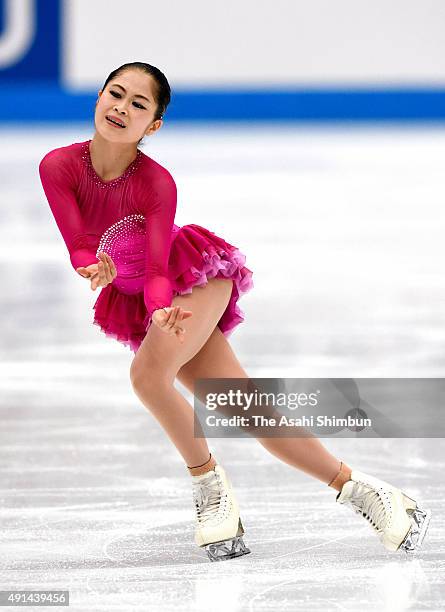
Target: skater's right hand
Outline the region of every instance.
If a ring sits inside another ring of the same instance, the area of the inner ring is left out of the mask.
[[[114,263],[110,256],[104,252],[100,252],[98,255],[99,261],[97,264],[92,264],[86,267],[80,267],[75,269],[81,276],[90,280],[91,282],[91,290],[96,290],[98,286],[103,287],[107,286],[110,283],[116,278],[117,274],[116,268]]]
[[[178,306],[173,307],[168,307],[155,310],[152,314],[152,322],[163,331],[170,335],[175,334],[181,344],[184,342],[185,329],[181,325],[181,321],[192,316],[192,311],[185,310]]]

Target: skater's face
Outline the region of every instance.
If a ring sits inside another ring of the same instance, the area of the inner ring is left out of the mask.
[[[150,135],[158,130],[163,122],[159,119],[155,121],[154,117],[157,106],[155,91],[156,84],[151,76],[139,70],[126,70],[108,83],[104,89],[98,92],[98,99],[96,103],[95,118],[95,125],[96,129],[104,139],[114,142],[125,143],[136,143],[145,135]],[[124,125],[126,127],[118,127],[109,120],[110,116]]]

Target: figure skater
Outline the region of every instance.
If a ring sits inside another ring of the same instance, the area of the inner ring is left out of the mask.
[[[250,552],[243,540],[244,530],[232,485],[223,468],[210,453],[205,437],[194,437],[194,410],[174,385],[175,378],[193,393],[195,380],[203,378],[249,378],[226,339],[244,317],[237,303],[240,297],[253,287],[252,272],[245,265],[245,256],[235,247],[206,228],[193,224],[180,227],[174,224],[177,190],[170,172],[138,148],[143,136],[152,136],[160,129],[172,93],[166,77],[158,68],[146,63],[133,62],[122,65],[110,74],[98,94],[94,116],[95,130],[91,140],[54,149],[45,155],[39,166],[41,181],[53,215],[67,247],[74,270],[90,282],[92,290],[102,287],[94,306],[94,323],[107,335],[129,347],[135,354],[130,371],[130,379],[136,395],[162,426],[181,455],[191,476],[196,518],[195,543],[206,550],[211,561],[230,559]],[[350,468],[327,451],[316,437],[301,438],[257,438],[260,443],[277,458],[319,480],[337,491],[336,501],[345,504],[368,520],[387,549],[411,551],[419,547],[429,522],[429,511],[421,510],[413,499],[388,483]]]

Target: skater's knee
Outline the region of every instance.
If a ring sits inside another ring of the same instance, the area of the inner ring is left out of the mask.
[[[133,389],[138,397],[143,398],[144,403],[148,403],[152,402],[157,403],[159,399],[165,398],[172,389],[172,384],[167,380],[155,375],[150,375],[138,373],[138,374],[131,374],[131,382]]]
[[[143,359],[138,359],[137,356],[133,359],[130,369],[130,377],[131,383],[135,391],[143,391],[146,396],[154,395],[161,392],[162,388],[170,384],[167,370],[155,359],[151,360]]]

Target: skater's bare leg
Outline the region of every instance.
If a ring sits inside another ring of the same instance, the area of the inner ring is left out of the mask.
[[[257,438],[260,443],[275,456],[292,466],[300,469],[324,482],[340,492],[336,497],[336,501],[356,508],[378,532],[384,546],[391,551],[403,548],[408,552],[418,549],[422,543],[430,520],[431,511],[419,508],[417,502],[398,489],[356,470],[353,473],[349,467],[332,456],[316,438]],[[248,377],[220,329],[216,327],[208,340],[195,357],[183,365],[178,373],[178,380],[194,393],[193,383],[197,378],[231,378],[244,379]],[[376,503],[382,491],[385,492],[386,503]],[[246,382],[246,390],[250,389]]]
[[[198,466],[208,461],[210,453],[205,437],[194,437],[194,409],[173,384],[178,372],[183,365],[195,356],[206,342],[220,319],[229,301],[232,289],[232,281],[228,279],[211,279],[205,287],[195,287],[190,294],[175,297],[172,302],[172,306],[179,305],[184,309],[192,311],[193,316],[181,321],[181,326],[185,328],[184,343],[180,343],[175,335],[168,335],[152,323],[131,365],[130,376],[135,393],[164,429],[182,456],[187,466]]]
[[[340,461],[330,453],[326,449],[316,437],[287,438],[262,438],[255,438],[271,453],[284,462],[303,471],[327,484],[331,483],[340,471]],[[227,340],[219,328],[215,327],[211,335],[205,344],[195,356],[181,367],[177,376],[178,380],[193,393],[194,380],[201,378],[248,378],[247,374],[241,365]]]

